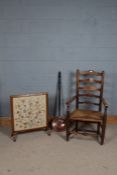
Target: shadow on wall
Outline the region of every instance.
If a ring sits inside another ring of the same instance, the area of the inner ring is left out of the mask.
[[[76,79],[75,72],[71,72],[69,73],[68,86],[68,99],[75,95],[76,93]]]
[[[104,93],[104,98],[106,98],[109,105],[109,108],[108,113],[112,115],[117,115],[117,109],[116,111],[117,107],[116,105],[117,95],[116,91],[117,89],[117,81],[115,81],[117,78],[117,73],[110,73],[106,72],[105,80]]]
[[[10,117],[10,102],[9,97],[8,99],[4,99],[4,102],[3,100],[1,101],[0,102],[0,117]]]

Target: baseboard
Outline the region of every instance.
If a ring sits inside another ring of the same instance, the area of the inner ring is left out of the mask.
[[[109,117],[108,115],[107,122],[108,124],[112,124],[116,123],[117,125],[117,115],[110,115]]]
[[[0,126],[12,127],[11,126],[11,118],[9,117],[0,117]],[[109,115],[107,119],[107,123],[110,124],[117,124],[117,115]]]
[[[12,127],[11,126],[11,118],[9,117],[0,117],[0,126]]]

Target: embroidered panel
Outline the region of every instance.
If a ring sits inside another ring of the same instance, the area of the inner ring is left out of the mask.
[[[33,129],[45,127],[47,126],[47,99],[45,94],[43,94],[39,95],[23,96],[13,97],[13,101],[12,105],[13,109],[14,131],[19,131]]]

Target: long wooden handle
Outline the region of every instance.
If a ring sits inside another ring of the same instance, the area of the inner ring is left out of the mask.
[[[58,113],[60,117],[61,114],[61,72],[58,72]]]

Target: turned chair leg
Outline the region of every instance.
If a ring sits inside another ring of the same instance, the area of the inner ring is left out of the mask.
[[[69,141],[69,134],[70,136],[69,129],[69,120],[66,120],[66,141]]]
[[[77,133],[78,129],[78,121],[76,121],[75,124],[75,130]]]
[[[69,133],[67,133],[66,136],[66,141],[69,141]]]
[[[100,123],[98,123],[97,126],[97,133],[99,136],[100,132]]]
[[[105,124],[103,127],[102,125],[102,129],[101,140],[101,145],[105,144],[104,143],[105,135],[105,127],[106,129]]]
[[[69,127],[67,125],[66,130],[66,141],[69,141],[69,134],[70,136],[69,131]]]

